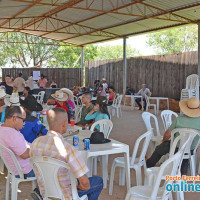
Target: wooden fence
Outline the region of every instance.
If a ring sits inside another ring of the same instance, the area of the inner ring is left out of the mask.
[[[189,74],[197,73],[198,58],[198,54],[195,50],[195,52],[190,52],[178,54],[168,55],[161,55],[127,58],[127,86],[133,88],[134,92],[136,92],[139,90],[142,83],[146,83],[152,92],[152,96],[161,96],[173,98],[180,98],[181,89],[185,88],[186,78]],[[101,80],[103,77],[107,79],[108,84],[114,86],[117,92],[122,93],[123,91],[123,62],[122,58],[117,60],[110,60],[90,61],[85,63],[86,67],[85,73],[86,85],[92,87],[95,80]]]
[[[74,88],[72,87],[76,85],[80,86],[82,82],[81,81],[81,69],[79,68],[30,68],[26,69],[22,68],[2,68],[2,80],[4,80],[6,74],[7,75],[8,74],[12,76],[10,77],[16,78],[20,72],[23,74],[23,77],[26,81],[33,71],[39,71],[46,76],[46,77],[48,81],[48,87],[51,83],[53,79],[57,84],[59,88],[65,87],[70,88]]]

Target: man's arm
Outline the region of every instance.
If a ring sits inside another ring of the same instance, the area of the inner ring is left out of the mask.
[[[165,133],[163,137],[162,143],[163,142],[164,142],[168,140],[171,136],[171,130],[169,128]]]
[[[82,190],[89,190],[90,188],[90,183],[88,177],[85,175],[81,176],[79,179],[78,177],[79,185],[78,184],[77,189]]]
[[[19,156],[23,159],[26,159],[30,157],[29,152],[30,149],[28,147],[27,150],[22,154]]]

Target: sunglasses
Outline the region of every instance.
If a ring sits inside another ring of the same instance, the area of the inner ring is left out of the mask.
[[[14,116],[12,117],[16,117],[20,119],[24,122],[25,122],[25,118],[23,118],[18,116]]]

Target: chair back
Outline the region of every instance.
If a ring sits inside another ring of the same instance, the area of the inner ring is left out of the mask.
[[[155,197],[157,197],[160,186],[161,188],[161,183],[163,180],[163,178],[166,174],[166,168],[168,173],[167,175],[172,176],[173,176],[177,175],[178,169],[179,164],[180,164],[182,156],[183,156],[183,149],[182,151],[178,151],[175,155],[172,156],[167,160],[160,166],[159,171],[157,175],[156,179],[154,183],[154,187],[152,192],[150,200],[151,199],[158,199]],[[169,180],[166,180],[163,187],[163,194],[161,199],[168,199],[170,197],[171,193],[165,189],[167,184],[173,184],[173,181]]]
[[[121,107],[121,103],[122,101],[123,95],[116,95],[116,97],[113,102],[112,106],[117,107],[115,108],[120,108]]]
[[[8,171],[8,173],[12,174],[12,176],[15,176],[15,172],[14,171],[10,166],[6,160],[4,156],[5,154],[9,154],[10,157],[15,166],[15,168],[16,168],[20,178],[23,179],[24,179],[24,175],[22,171],[21,167],[15,155],[11,150],[4,146],[5,145],[0,144],[0,155]]]
[[[164,127],[165,132],[170,126],[172,124],[172,120],[173,116],[177,118],[178,116],[178,114],[170,110],[163,110],[161,113],[161,117]]]
[[[197,89],[195,88],[199,87],[199,76],[196,74],[193,74],[189,75],[186,79],[186,89]]]
[[[142,135],[138,138],[137,139],[134,146],[132,157],[130,163],[130,165],[139,164],[141,164],[141,167],[145,162],[145,156],[147,152],[149,144],[150,143],[153,132],[152,128],[151,130],[148,131]],[[138,163],[135,162],[135,158],[136,158],[138,152],[140,152],[139,157]],[[139,151],[139,147],[142,142],[143,142],[143,145],[141,151]]]
[[[151,119],[153,119],[155,123],[156,133],[156,135],[155,134],[153,131],[154,135],[154,136],[161,136],[158,123],[157,117],[151,113],[147,112],[143,112],[142,115],[143,120],[147,129],[147,131],[151,130],[153,128],[151,123]]]
[[[32,157],[30,160],[32,165],[35,172],[39,173],[40,178],[41,177],[44,184],[45,194],[44,199],[55,198],[63,200],[65,199],[61,189],[57,175],[58,171],[61,167],[67,169],[70,176],[71,185],[72,191],[72,199],[76,200],[80,199],[77,192],[76,181],[76,180],[67,163],[64,162],[54,158],[43,156],[39,156],[35,157]]]
[[[191,154],[191,149],[192,143],[195,137],[195,136],[199,135],[200,137],[200,132],[198,130],[187,128],[177,128],[173,130],[172,129],[171,135],[170,152],[171,155],[173,151],[174,151],[176,150],[172,148],[173,144],[175,140],[174,139],[175,134],[179,133],[180,137],[181,137],[180,142],[180,146],[179,148],[183,146],[183,145],[186,141],[188,138],[189,136],[190,138],[190,142],[186,146],[184,154],[184,158],[190,158]],[[175,145],[174,148],[176,148]]]
[[[43,102],[44,97],[45,93],[45,91],[40,91],[37,96],[36,98],[38,103],[42,104]]]
[[[104,119],[100,120],[96,122],[91,126],[90,130],[93,132],[96,126],[99,125],[100,127],[100,132],[103,132],[104,133],[104,137],[107,138],[109,138],[110,132],[112,131],[113,125],[112,121],[108,119]]]

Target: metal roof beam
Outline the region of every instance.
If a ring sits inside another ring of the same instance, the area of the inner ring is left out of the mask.
[[[97,30],[102,31],[108,29],[113,28],[124,25],[136,22],[147,19],[148,18],[140,18],[142,19],[138,19],[134,20],[136,19],[127,22],[118,24],[111,26],[105,27]],[[171,13],[171,11],[167,11],[159,8],[156,8],[161,10],[159,11],[163,10],[161,11],[165,13],[161,13],[151,16],[149,16],[149,18],[153,18],[167,14]],[[83,34],[71,37],[72,38],[68,38],[61,40],[64,41],[65,41],[79,37],[93,33],[96,33],[94,32],[90,32]],[[182,24],[195,23],[195,24],[198,22],[195,22],[189,19],[191,21],[181,22]],[[200,5],[200,3],[193,5],[195,7],[199,5]],[[139,3],[143,4],[145,3],[141,2]],[[189,6],[185,7],[188,8]],[[190,4],[191,8],[192,6]],[[161,19],[164,20],[164,18]]]
[[[139,2],[146,1],[144,0],[137,0],[135,1],[134,1],[131,3],[125,5],[125,4],[116,8],[111,10],[111,11],[115,11],[126,7],[129,6],[133,5]],[[107,13],[101,13],[99,14],[86,19],[76,22],[75,23],[77,24],[90,20],[106,14]],[[69,25],[67,25],[61,28],[59,28],[56,30],[53,31],[56,32],[62,29],[62,28],[66,28],[71,26],[71,24]],[[41,35],[43,38],[44,35],[45,34]],[[119,37],[121,36],[117,35],[115,36]],[[96,31],[99,31],[97,28]],[[74,24],[73,22],[72,25]],[[103,1],[102,2],[103,4]]]
[[[14,30],[16,31],[20,31],[22,29],[32,25],[42,20],[47,17],[51,16],[58,13],[59,12],[66,9],[70,6],[76,5],[77,4],[85,0],[71,0],[66,3],[62,5],[61,5],[54,9],[49,11],[50,12],[45,13],[41,16],[38,17],[33,20],[32,20],[21,27],[20,27]]]
[[[23,9],[17,13],[12,17],[13,19],[18,16],[20,15],[31,8],[35,5],[41,1],[42,0],[38,0],[34,2],[32,2],[32,4]],[[10,22],[10,21],[8,18],[6,21],[1,24],[0,23],[0,27],[1,27]]]

